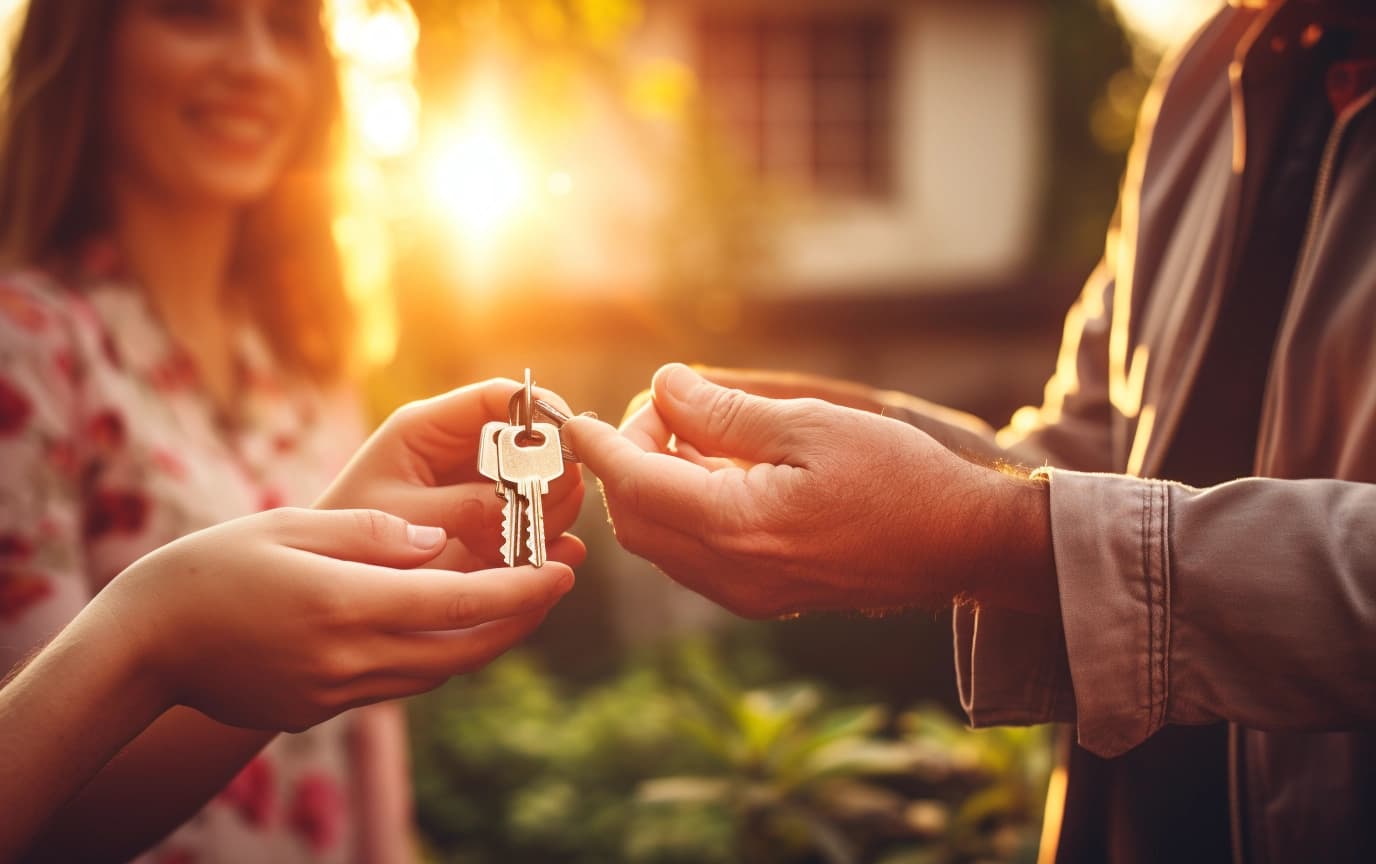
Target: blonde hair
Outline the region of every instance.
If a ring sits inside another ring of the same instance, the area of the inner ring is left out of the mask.
[[[0,110],[0,266],[49,265],[74,257],[83,241],[110,227],[103,180],[105,76],[110,54],[110,37],[122,0],[30,0],[8,68]],[[334,211],[331,176],[337,160],[341,98],[336,66],[322,30],[319,34],[316,90],[298,153],[273,189],[247,212],[234,254],[234,274],[246,285],[248,309],[284,367],[322,382],[335,378],[346,369],[353,325],[332,230]]]

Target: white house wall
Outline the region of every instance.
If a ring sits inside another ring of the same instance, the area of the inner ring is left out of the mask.
[[[895,44],[897,135],[893,202],[834,204],[789,219],[779,230],[780,284],[788,290],[830,291],[838,288],[908,291],[1008,278],[1018,270],[1030,251],[1040,188],[1038,172],[1042,144],[1043,70],[1038,10],[1035,4],[997,3],[903,3],[899,38]]]
[[[782,210],[774,225],[774,272],[758,290],[802,293],[931,291],[1012,278],[1029,255],[1038,203],[1044,114],[1041,5],[1003,0],[968,2],[869,2],[865,5],[895,8],[899,31],[894,44],[895,100],[894,190],[886,201],[819,201]],[[628,144],[615,121],[594,111],[581,131],[565,143],[574,192],[543,210],[541,261],[566,288],[598,294],[640,290],[657,273],[659,247],[652,227],[672,196],[664,166],[647,162]],[[630,51],[636,60],[672,59],[689,63],[695,54],[693,28],[701,3],[648,3],[646,25]],[[769,9],[854,7],[836,0],[809,0],[807,5],[764,1],[756,5]]]

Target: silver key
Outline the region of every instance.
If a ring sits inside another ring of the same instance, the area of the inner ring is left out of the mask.
[[[534,423],[531,428],[543,439],[538,442],[518,443],[518,437],[526,430],[520,426],[507,426],[498,433],[497,442],[499,472],[503,482],[515,487],[516,496],[520,501],[517,506],[524,505],[525,517],[522,521],[531,565],[542,567],[546,559],[546,546],[543,524],[543,495],[549,492],[549,482],[561,476],[564,470],[559,432],[556,426],[546,423]]]
[[[497,436],[510,425],[497,420],[484,424],[481,431],[478,458],[478,470],[481,475],[494,481],[496,486],[496,495],[504,500],[502,531],[503,542],[502,555],[508,566],[515,566],[526,541],[524,534],[525,518],[523,502],[516,490],[502,479],[498,455]]]

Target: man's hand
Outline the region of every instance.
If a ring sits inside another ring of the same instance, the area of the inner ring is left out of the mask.
[[[815,399],[770,399],[713,384],[683,365],[672,364],[655,375],[651,399],[617,431],[590,418],[574,418],[564,428],[565,437],[587,466],[599,476],[617,537],[627,549],[648,558],[675,579],[741,615],[758,618],[821,609],[871,609],[942,604],[963,593],[1000,604],[1045,610],[1055,608],[1054,570],[1050,562],[1048,507],[1045,485],[966,462],[911,425]]]
[[[367,441],[314,506],[323,509],[372,508],[391,513],[415,523],[443,527],[451,539],[443,553],[427,566],[467,570],[500,565],[502,503],[491,480],[479,476],[476,465],[480,429],[487,421],[508,419],[508,400],[522,385],[510,379],[494,379],[406,405],[394,412]],[[557,538],[572,525],[581,505],[584,490],[581,472],[574,467],[552,483],[543,503],[547,538]],[[549,558],[577,566],[585,552],[578,541],[565,540],[550,545]],[[553,392],[536,387],[535,395],[567,411],[567,404]]]

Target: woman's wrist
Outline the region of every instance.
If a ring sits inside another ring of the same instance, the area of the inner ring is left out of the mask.
[[[132,729],[141,729],[176,704],[176,687],[168,673],[168,665],[160,649],[161,642],[152,629],[166,624],[157,620],[161,616],[135,615],[122,603],[103,603],[104,598],[98,596],[57,639],[74,643],[73,654],[81,658],[83,677],[89,677],[92,688],[104,693],[121,718],[128,718]]]

